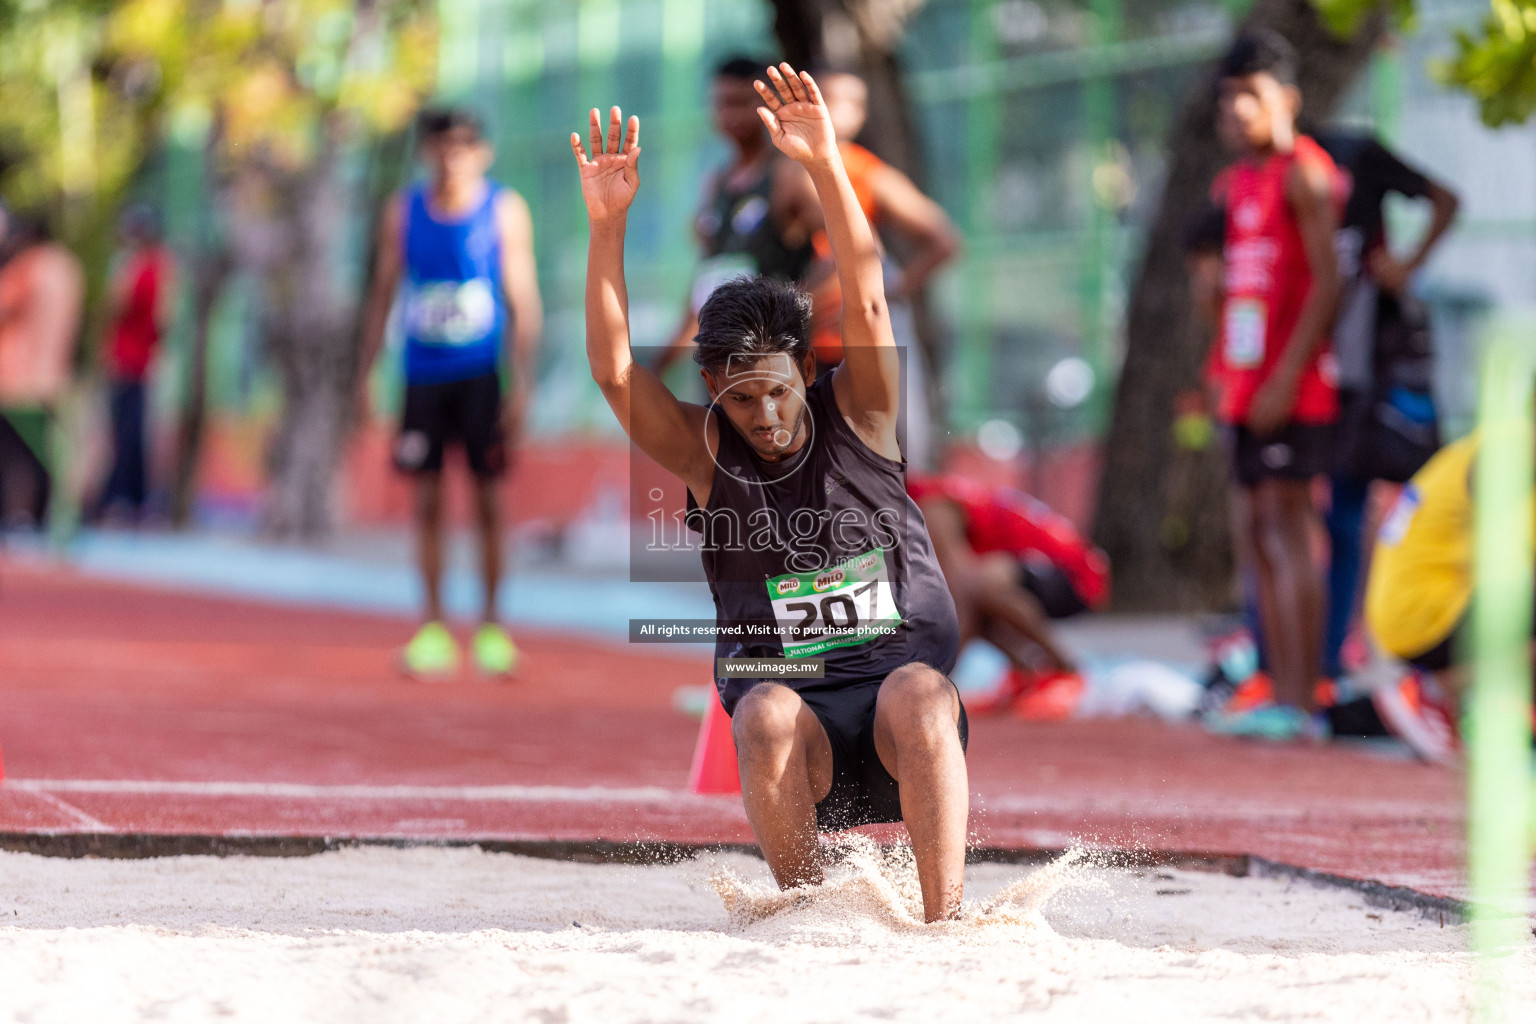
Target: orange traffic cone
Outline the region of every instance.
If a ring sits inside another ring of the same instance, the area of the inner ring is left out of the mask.
[[[731,728],[731,720],[718,699],[712,694],[702,721],[695,748],[689,779],[689,788],[692,793],[729,795],[741,793],[737,759]]]

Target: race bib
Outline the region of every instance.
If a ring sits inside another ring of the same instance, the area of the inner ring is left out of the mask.
[[[1422,499],[1418,486],[1409,483],[1401,492],[1382,523],[1378,533],[1378,542],[1385,546],[1396,547],[1402,543],[1422,503]]]
[[[408,335],[421,342],[451,346],[465,345],[482,340],[494,329],[496,317],[496,302],[489,282],[482,277],[463,281],[422,282],[412,288],[406,301],[405,320]]]
[[[894,632],[901,624],[882,548],[876,548],[818,572],[782,575],[766,581],[786,658],[815,657],[831,649],[862,644]]]
[[[716,288],[727,281],[740,276],[750,276],[756,273],[757,267],[754,259],[746,254],[730,253],[708,258],[701,263],[696,275],[690,297],[693,311],[697,313]]]
[[[1266,308],[1262,299],[1233,299],[1226,304],[1223,356],[1228,366],[1241,369],[1256,368],[1262,364],[1265,352]]]

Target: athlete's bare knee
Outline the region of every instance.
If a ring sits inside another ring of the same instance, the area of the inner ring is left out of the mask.
[[[1271,508],[1260,513],[1254,525],[1254,546],[1268,565],[1289,564],[1299,557],[1308,558],[1309,534],[1306,519],[1291,510]]]
[[[476,510],[480,518],[484,521],[493,522],[499,518],[500,512],[500,496],[495,480],[477,480],[475,490],[475,498]]]
[[[1019,576],[1018,562],[1010,555],[999,552],[989,554],[978,559],[978,574],[984,585],[990,588],[1009,589],[1018,586]]]
[[[417,513],[422,518],[435,520],[440,515],[442,503],[442,480],[440,474],[423,474],[417,478],[415,493],[415,502]]]
[[[943,674],[925,664],[911,663],[897,669],[889,675],[881,686],[877,700],[877,718],[883,718],[896,739],[935,738],[954,734],[957,709],[957,698],[954,687]]]
[[[1010,556],[1000,553],[978,560],[974,581],[976,604],[986,612],[1016,600],[1020,585],[1018,563]]]
[[[732,716],[732,732],[739,755],[744,757],[785,748],[796,740],[798,715],[802,702],[792,689],[774,683],[762,683],[755,687],[740,699]]]

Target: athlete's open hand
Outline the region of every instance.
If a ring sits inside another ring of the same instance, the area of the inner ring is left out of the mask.
[[[623,216],[633,201],[639,184],[637,161],[641,151],[638,142],[639,122],[637,117],[631,116],[625,131],[620,108],[614,105],[610,111],[606,143],[602,132],[600,112],[595,108],[590,111],[590,134],[592,153],[590,160],[579,134],[572,132],[571,143],[579,168],[582,194],[591,220],[595,222]]]
[[[808,73],[796,72],[787,62],[776,67],[768,67],[767,73],[772,85],[759,81],[753,83],[766,105],[757,109],[769,131],[774,145],[786,155],[804,165],[831,158],[837,151],[837,143],[829,112],[816,84]]]

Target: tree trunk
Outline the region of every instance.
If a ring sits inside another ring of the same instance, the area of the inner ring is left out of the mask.
[[[266,240],[264,326],[268,353],[280,374],[284,399],[282,418],[268,450],[269,478],[263,511],[263,529],[270,537],[311,541],[327,535],[336,525],[336,483],[350,422],[357,357],[355,341],[356,295],[337,275],[350,200],[340,176],[337,155],[332,147],[302,172],[265,171],[272,203],[266,207],[268,217],[252,231],[253,240]]]
[[[199,215],[197,249],[192,280],[193,318],[188,358],[187,385],[179,417],[177,436],[177,458],[171,486],[171,519],[174,529],[184,529],[191,523],[206,415],[207,370],[211,323],[214,309],[234,268],[232,255],[222,240],[219,226],[213,220],[215,209],[224,208],[223,189],[216,166],[219,132],[216,126],[205,141],[203,155],[204,178],[209,184],[210,201],[203,204]]]
[[[1207,203],[1211,181],[1227,160],[1215,135],[1216,98],[1209,75],[1204,75],[1186,97],[1166,150],[1170,155],[1166,183],[1128,308],[1125,354],[1104,453],[1095,535],[1115,566],[1115,605],[1122,610],[1188,611],[1231,606],[1233,595],[1226,459],[1217,443],[1198,449],[1176,445],[1172,430],[1175,395],[1199,387],[1209,339],[1193,313],[1180,245],[1182,227]],[[1299,83],[1304,99],[1304,120],[1325,119],[1367,60],[1383,30],[1383,18],[1373,15],[1350,40],[1332,36],[1307,0],[1257,0],[1243,26],[1272,28],[1293,42],[1300,56]]]

